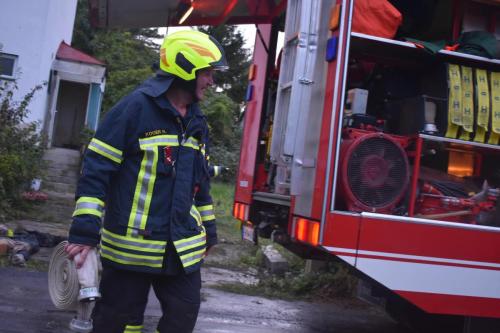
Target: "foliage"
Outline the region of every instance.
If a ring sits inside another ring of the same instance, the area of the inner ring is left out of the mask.
[[[36,92],[42,88],[41,84],[35,87],[23,97],[21,101],[14,101],[13,97],[17,87],[15,82],[4,81],[0,83],[0,220],[4,219],[7,212],[14,206],[21,203],[21,194],[24,189],[28,187],[32,179],[40,177],[42,172],[43,164],[42,158],[45,147],[45,141],[39,133],[39,123],[35,122],[27,123],[24,122],[29,112],[28,106]]]
[[[79,138],[79,142],[80,146],[85,146],[89,144],[95,133],[95,131],[85,126],[80,132]]]
[[[102,113],[106,112],[114,105],[147,78],[153,74],[153,64],[158,62],[158,45],[152,41],[157,38],[161,38],[156,29],[100,29],[92,27],[89,23],[87,0],[78,0],[77,15],[75,21],[72,46],[89,54],[106,63],[107,69],[107,80],[102,107]],[[230,172],[219,177],[223,180],[229,181],[234,179],[239,158],[240,139],[239,130],[236,126],[240,112],[240,105],[243,100],[247,83],[247,70],[249,63],[249,53],[244,47],[244,40],[242,34],[233,26],[222,25],[217,27],[208,27],[199,29],[214,36],[221,44],[225,50],[230,69],[226,72],[216,73],[216,80],[221,83],[217,88],[223,93],[210,91],[201,106],[207,117],[211,132],[211,161],[213,165],[221,165],[229,168]]]
[[[226,25],[199,27],[199,30],[212,36],[219,41],[225,52],[227,61],[229,66],[228,70],[224,72],[218,72],[215,77],[218,87],[223,89],[232,100],[238,104],[243,103],[248,81],[249,52],[244,46],[244,39],[242,34],[235,28],[237,26]]]
[[[106,112],[112,108],[118,101],[129,93],[143,81],[152,75],[151,69],[147,67],[142,68],[119,70],[109,72],[102,109]]]
[[[242,294],[292,300],[313,300],[317,301],[321,300],[326,301],[340,297],[348,297],[353,295],[356,285],[356,279],[350,275],[348,270],[340,264],[331,262],[324,271],[307,273],[302,270],[298,272],[294,271],[287,272],[282,276],[263,273],[259,277],[259,282],[251,287],[241,283],[223,283],[217,286],[219,289]]]
[[[207,90],[205,94],[205,98],[199,105],[207,117],[209,125],[211,142],[210,151],[210,160],[213,165],[220,165],[229,168],[229,172],[220,176],[222,180],[228,181],[234,179],[238,161],[239,160],[240,136],[236,125],[237,120],[233,110],[237,107],[236,103],[232,100],[224,93]]]
[[[217,219],[217,227],[219,239],[224,239],[233,242],[239,242],[241,238],[240,230],[238,221],[232,217],[232,207],[234,195],[234,186],[214,180],[211,185],[211,192],[210,190],[214,205],[214,212]]]
[[[107,70],[107,86],[104,95],[102,110],[106,112],[123,97],[133,90],[142,81],[153,74],[153,65],[159,58],[157,45],[153,42],[153,38],[161,38],[156,29],[115,29],[107,30],[92,27],[89,22],[89,16],[87,4],[87,0],[79,0],[75,22],[72,46],[89,54],[104,62]]]

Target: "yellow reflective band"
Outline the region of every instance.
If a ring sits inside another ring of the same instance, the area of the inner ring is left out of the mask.
[[[94,209],[85,208],[83,209],[76,209],[73,214],[72,216],[87,215],[92,215],[102,218],[103,213],[101,211]]]
[[[191,207],[190,214],[196,221],[198,226],[202,225],[201,224],[201,218],[200,214],[194,205]]]
[[[214,176],[218,176],[220,173],[221,167],[219,166],[214,166],[215,173]]]
[[[101,256],[112,261],[126,265],[130,265],[145,266],[156,268],[161,268],[163,261],[163,256],[150,256],[133,254],[113,249],[101,243],[101,247],[100,252],[101,252]]]
[[[216,218],[214,214],[210,215],[202,216],[202,220],[203,222],[207,222],[213,220],[217,219]]]
[[[190,137],[186,139],[185,142],[182,143],[182,146],[188,147],[194,149],[194,150],[198,150],[200,149],[199,145],[198,140],[193,137]]]
[[[144,155],[139,172],[134,195],[131,212],[129,218],[127,236],[132,236],[136,230],[144,230],[146,223],[152,196],[153,189],[156,178],[156,172],[158,160],[158,151],[155,146],[144,151]]]
[[[123,333],[141,333],[142,331],[143,325],[126,325],[125,330],[124,329]]]
[[[147,150],[145,149],[147,148],[162,146],[179,146],[178,137],[177,135],[157,135],[159,136],[154,136],[152,137],[139,139],[140,148],[143,150]]]
[[[216,219],[215,218],[215,217],[213,209],[213,205],[205,205],[207,206],[203,206],[197,207],[198,211],[200,212],[201,218],[202,221],[205,222]]]
[[[210,205],[198,206],[196,207],[197,209],[200,213],[205,211],[209,211],[213,210],[213,206],[211,203]]]
[[[182,263],[185,268],[195,264],[201,261],[203,259],[206,249],[201,249],[203,250],[196,251],[179,257]]]
[[[188,250],[206,245],[206,237],[204,237],[200,240],[195,240],[182,246],[178,247],[176,247],[178,253],[187,251]],[[204,235],[205,235],[204,231],[203,234]]]
[[[88,148],[93,151],[119,164],[121,163],[122,159],[122,151],[119,150],[95,138],[93,138],[89,144]]]
[[[159,241],[147,240],[132,238],[132,239],[124,236],[115,234],[103,228],[102,241],[106,242],[119,248],[128,249],[138,251],[156,253],[164,253],[166,246],[166,241]]]
[[[88,214],[98,216],[96,217],[102,218],[104,207],[104,202],[98,198],[90,197],[80,197],[76,203],[75,210],[73,216]]]
[[[14,233],[12,229],[8,229],[7,232],[7,237],[13,237],[14,235]]]
[[[197,247],[202,246],[206,244],[206,234],[207,233],[203,232],[193,237],[188,238],[176,241],[174,241],[174,244],[177,250],[177,252],[181,252]]]
[[[84,202],[97,204],[103,207],[104,207],[105,203],[105,202],[98,198],[94,197],[90,197],[82,196],[83,197],[79,197],[79,200],[78,198],[77,203]]]

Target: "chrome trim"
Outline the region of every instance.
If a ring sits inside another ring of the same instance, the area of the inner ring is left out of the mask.
[[[344,66],[343,78],[341,94],[341,100],[339,120],[338,124],[337,143],[335,155],[335,165],[333,177],[332,192],[332,199],[330,205],[330,211],[334,210],[335,197],[336,191],[338,174],[340,149],[341,142],[342,128],[342,120],[344,108],[345,94],[346,85],[347,77],[347,70],[349,58],[350,50],[350,41],[353,12],[353,4],[355,0],[353,0],[351,3],[348,25],[348,30],[347,35],[345,59]]]
[[[419,134],[419,137],[425,140],[429,141],[444,142],[452,144],[456,144],[466,146],[468,147],[473,146],[483,148],[496,150],[500,150],[500,146],[496,145],[481,143],[472,141],[468,141],[457,139],[450,138],[431,135],[423,134]]]
[[[253,199],[259,201],[267,202],[286,206],[290,206],[290,196],[272,193],[262,192],[254,192],[253,195]]]
[[[350,216],[357,217],[361,217],[361,215],[360,213],[345,211],[333,210],[332,213],[340,215]]]
[[[330,174],[330,166],[332,162],[332,158],[331,147],[333,143],[333,127],[335,120],[334,113],[336,106],[338,98],[338,91],[339,79],[338,75],[340,68],[340,61],[337,62],[336,77],[336,82],[334,88],[334,102],[332,105],[332,116],[330,125],[330,129],[328,149],[328,154],[326,170],[326,174],[324,194],[323,201],[320,228],[319,243],[322,244],[324,236],[324,232],[326,221],[327,200],[329,184]],[[349,34],[344,33],[345,26],[344,21],[340,24],[340,28],[339,37],[340,35],[338,50],[342,50],[344,41],[344,36],[350,37]],[[353,3],[351,0],[349,11],[349,19],[347,23],[348,27],[348,32],[350,32],[351,26],[351,18],[353,10]],[[346,0],[343,0],[341,7],[342,7],[341,17],[344,20],[346,14]],[[346,64],[348,59],[344,57]],[[345,49],[348,55],[348,48]],[[343,106],[341,103],[341,107],[343,111]]]
[[[383,43],[391,44],[416,49],[417,47],[412,43],[395,40],[376,36],[366,34],[357,32],[351,32],[351,37],[356,37],[361,39],[374,40]]]
[[[421,224],[437,226],[456,228],[462,229],[466,229],[478,231],[484,231],[500,233],[500,228],[487,226],[467,224],[463,223],[454,222],[438,221],[427,219],[417,218],[413,217],[399,216],[384,214],[372,213],[366,212],[362,212],[360,217],[365,217],[373,219],[380,220],[395,222],[405,222],[417,224]]]

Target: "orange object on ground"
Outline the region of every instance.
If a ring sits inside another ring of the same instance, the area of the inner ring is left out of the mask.
[[[391,4],[386,0],[358,0],[354,2],[354,16],[353,20],[352,31],[385,38],[393,38],[402,22],[402,14]]]

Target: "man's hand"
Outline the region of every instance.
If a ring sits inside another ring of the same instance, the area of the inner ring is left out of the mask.
[[[213,244],[212,246],[207,247],[204,254],[204,257],[207,257],[210,252],[211,252],[213,248]]]
[[[77,269],[81,268],[87,257],[88,253],[92,247],[88,245],[76,244],[69,243],[65,246],[65,250],[68,255],[69,259],[74,259],[75,263]]]

